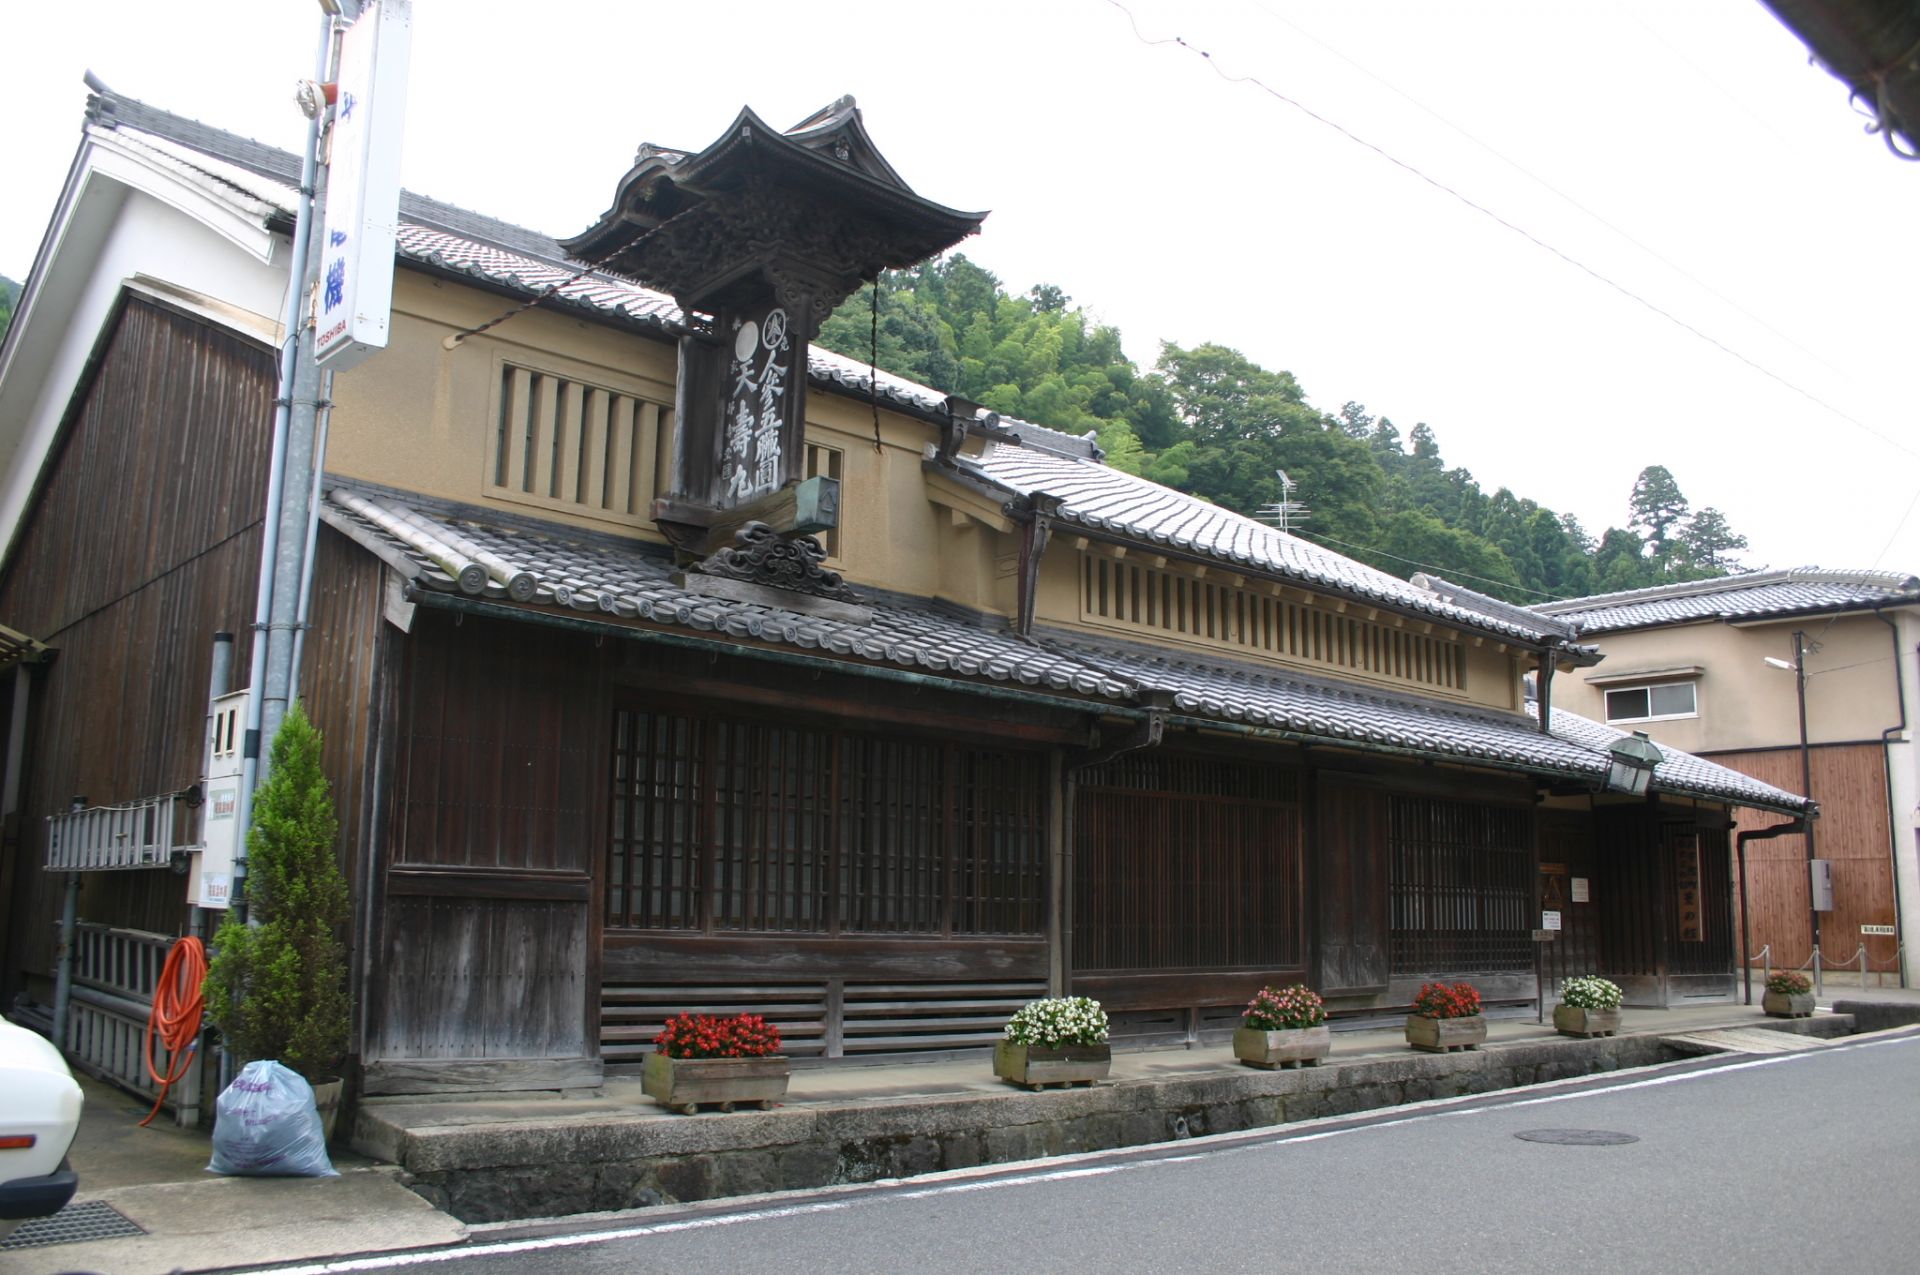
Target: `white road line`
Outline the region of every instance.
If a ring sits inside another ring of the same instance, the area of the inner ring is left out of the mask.
[[[1096,1177],[1200,1159],[1209,1154],[1273,1149],[1447,1118],[1457,1118],[1612,1094],[1720,1076],[1730,1072],[1790,1064],[1853,1050],[1920,1044],[1920,1035],[1834,1045],[1824,1050],[1768,1055],[1718,1066],[1535,1097],[1446,1110],[1427,1110],[1396,1118],[1290,1135],[1283,1124],[1260,1131],[1267,1140],[1224,1145],[1212,1151],[1142,1158],[1115,1164],[1052,1168],[1026,1174],[942,1183],[878,1196],[818,1200],[787,1206],[623,1228],[274,1268],[273,1275],[338,1275],[584,1246],[844,1210],[854,1206],[904,1198],[914,1200],[1030,1184]],[[1115,1150],[1084,1154],[1111,1157]],[[1365,1119],[1364,1113],[1336,1119]],[[1472,1095],[1475,1100],[1495,1095]]]

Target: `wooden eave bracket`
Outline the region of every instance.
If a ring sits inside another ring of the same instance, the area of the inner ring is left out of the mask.
[[[928,499],[934,504],[977,522],[1000,534],[1011,534],[1015,524],[1006,512],[1007,493],[995,491],[984,484],[974,485],[961,473],[935,459],[927,459],[922,462]]]

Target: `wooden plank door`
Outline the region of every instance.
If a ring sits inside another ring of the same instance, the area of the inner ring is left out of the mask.
[[[1323,777],[1316,793],[1316,860],[1319,967],[1318,988],[1323,995],[1385,991],[1390,975],[1388,833],[1387,797],[1383,791],[1356,783]]]

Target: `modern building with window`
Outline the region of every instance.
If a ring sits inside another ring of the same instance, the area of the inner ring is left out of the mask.
[[[1864,954],[1869,975],[1912,977],[1911,952],[1902,970],[1902,939],[1920,919],[1920,883],[1915,869],[1920,796],[1912,731],[1920,704],[1920,578],[1895,572],[1800,569],[1745,574],[1547,604],[1535,610],[1571,622],[1607,659],[1559,680],[1557,703],[1620,729],[1641,730],[1662,746],[1678,747],[1817,800],[1820,810],[1811,845],[1800,835],[1750,842],[1747,866],[1752,945],[1779,967],[1809,964],[1816,919],[1825,968],[1858,971]],[[1815,908],[1812,857],[1821,861],[1822,893]],[[1743,813],[1742,829],[1769,822]]]

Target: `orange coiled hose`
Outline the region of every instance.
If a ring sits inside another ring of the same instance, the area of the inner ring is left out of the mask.
[[[198,937],[189,936],[178,939],[169,951],[157,982],[145,1038],[146,1063],[151,1077],[162,1086],[155,1106],[139,1127],[147,1127],[162,1108],[173,1084],[185,1075],[195,1056],[203,1011],[202,987],[207,967],[204,945]],[[153,1045],[156,1035],[170,1052],[168,1071],[164,1075],[154,1061]]]

